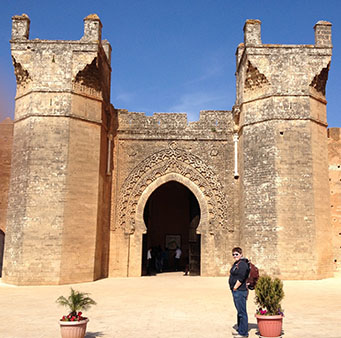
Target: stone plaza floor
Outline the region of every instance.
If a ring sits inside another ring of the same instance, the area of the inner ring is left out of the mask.
[[[232,327],[236,321],[236,313],[228,286],[226,277],[200,277],[184,276],[181,272],[160,274],[156,276],[135,278],[110,278],[88,283],[56,286],[20,287],[8,285],[0,282],[0,338],[49,338],[60,337],[58,320],[63,315],[68,313],[54,301],[61,295],[67,296],[71,285],[74,289],[89,293],[98,304],[83,314],[91,319],[88,324],[86,338],[126,337],[157,338],[170,337],[174,338],[189,337],[232,337]],[[282,304],[285,312],[283,338],[298,338],[302,337],[317,338],[341,338],[341,277],[329,279],[312,281],[284,281],[285,298]],[[254,293],[252,290],[248,302],[249,324],[249,337],[258,337],[255,314]]]

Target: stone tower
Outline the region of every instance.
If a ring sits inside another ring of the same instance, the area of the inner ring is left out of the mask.
[[[239,145],[241,218],[240,241],[249,256],[269,273],[289,279],[313,279],[332,276],[332,258],[328,172],[327,133],[325,89],[332,52],[331,33],[331,23],[320,20],[315,26],[315,45],[276,45],[262,44],[260,20],[247,20],[244,29],[244,44],[239,45],[237,51],[237,97],[234,109],[235,119],[239,126]]]
[[[11,176],[5,250],[5,262],[3,276],[5,282],[16,284],[55,284],[90,281],[107,275],[109,241],[110,163],[106,158],[111,151],[110,128],[112,109],[110,102],[110,60],[111,46],[100,38],[102,25],[97,15],[91,15],[84,19],[84,36],[78,41],[59,41],[29,40],[30,19],[24,14],[12,18],[11,50],[17,83]]]

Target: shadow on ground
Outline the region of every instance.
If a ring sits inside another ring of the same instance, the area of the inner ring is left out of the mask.
[[[248,326],[248,331],[252,330],[253,329],[259,330],[258,329],[258,325],[254,323],[249,323]]]
[[[101,337],[105,335],[101,332],[87,332],[85,336],[85,338],[92,338]]]
[[[256,330],[256,335],[259,335],[258,326],[257,324],[253,323],[248,323],[248,332],[254,329]],[[237,324],[233,324],[235,325],[232,328],[235,330],[237,330],[238,326],[237,328]]]

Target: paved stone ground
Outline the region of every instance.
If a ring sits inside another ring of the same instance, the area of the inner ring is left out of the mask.
[[[84,314],[90,318],[85,338],[106,337],[161,337],[215,337],[219,338],[232,337],[231,328],[235,324],[236,315],[231,295],[227,285],[227,278],[215,277],[196,277],[184,276],[180,273],[169,273],[151,277],[106,279],[94,282],[72,285],[75,289],[85,292],[89,292],[98,304]],[[284,281],[284,288],[286,295],[283,304],[285,312],[283,338],[317,337],[341,338],[341,277],[315,281]],[[57,296],[69,294],[70,285],[57,286],[25,287],[10,286],[0,282],[0,337],[7,338],[41,337],[48,338],[60,337],[58,319],[67,312],[55,303]],[[258,337],[255,317],[254,291],[248,300],[249,324],[249,338]]]

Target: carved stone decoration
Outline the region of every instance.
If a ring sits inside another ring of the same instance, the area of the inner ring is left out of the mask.
[[[27,70],[23,68],[21,64],[15,61],[17,60],[12,56],[12,58],[16,80],[18,86],[23,85],[24,85],[31,80],[31,78]]]
[[[78,72],[73,82],[73,90],[80,93],[84,92],[88,95],[89,91],[91,95],[95,97],[101,98],[102,88],[101,79],[102,75],[99,68],[98,63],[98,59],[96,56],[90,64],[86,65],[84,69]]]
[[[120,191],[118,206],[118,218],[116,224],[113,224],[112,229],[114,231],[119,228],[129,235],[135,232],[136,208],[140,197],[147,187],[153,182],[159,178],[170,173],[175,173],[180,175],[189,180],[198,187],[205,197],[208,208],[208,218],[209,222],[207,230],[213,235],[215,229],[232,230],[232,225],[227,216],[227,210],[228,202],[224,193],[223,188],[212,169],[207,165],[198,157],[182,149],[178,148],[175,142],[171,142],[168,148],[157,152],[148,157],[136,166],[125,180]]]
[[[250,61],[248,61],[248,64],[246,72],[245,81],[244,91],[248,90],[253,90],[257,88],[261,88],[270,83],[267,79],[264,74],[260,73],[258,69],[252,65]]]
[[[330,63],[328,63],[327,67],[323,68],[320,73],[315,76],[310,85],[312,87],[318,92],[324,95],[325,97],[326,90],[325,92],[326,87],[326,83],[328,79],[328,75],[329,71]]]

